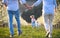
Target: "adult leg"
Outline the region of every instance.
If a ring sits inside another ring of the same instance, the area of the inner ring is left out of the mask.
[[[52,31],[53,27],[52,23],[54,16],[55,15],[51,14],[49,16],[49,30],[50,32],[49,37],[52,37]]]
[[[13,24],[13,11],[8,10],[9,19],[9,23],[10,33],[12,35],[14,35]]]
[[[49,24],[48,15],[44,15],[44,25],[46,32],[49,31]]]
[[[18,9],[16,12],[15,10],[15,16],[17,23],[18,27],[17,25],[18,29],[18,34],[20,35],[21,32],[20,27],[21,23],[20,25],[20,18],[19,17],[20,13]]]
[[[47,33],[46,32],[46,37],[48,37],[49,33],[49,23],[48,16],[50,15],[47,14],[45,15],[44,16],[44,26]]]

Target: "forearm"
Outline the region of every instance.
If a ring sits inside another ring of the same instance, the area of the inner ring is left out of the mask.
[[[28,4],[24,4],[24,5],[27,9],[29,6]]]
[[[56,0],[54,0],[54,4],[55,10],[57,8],[57,4]]]
[[[55,10],[57,8],[57,4],[55,4]]]
[[[2,4],[7,7],[7,0],[2,0]]]
[[[21,5],[22,4],[26,4],[26,0],[20,0]]]
[[[4,4],[5,7],[7,7],[7,4]]]
[[[57,4],[56,0],[54,0],[54,8],[55,8],[54,10],[56,13],[57,9]]]
[[[35,7],[33,6],[38,6],[42,1],[43,0],[39,0],[35,2],[32,6]]]

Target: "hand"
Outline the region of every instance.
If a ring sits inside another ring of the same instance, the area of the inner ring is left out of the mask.
[[[30,7],[33,8],[35,6],[33,5]]]
[[[57,10],[57,8],[55,8],[54,11],[55,13]]]
[[[33,4],[32,6],[31,6],[26,7],[30,10],[34,7]]]
[[[7,4],[3,4],[5,5],[6,8],[7,6]]]
[[[35,5],[29,6],[28,4],[24,4],[27,9],[31,10],[34,6]]]
[[[34,7],[28,5],[27,8],[29,10],[30,10]]]
[[[24,4],[25,6],[25,8],[30,9],[30,6],[28,4]]]

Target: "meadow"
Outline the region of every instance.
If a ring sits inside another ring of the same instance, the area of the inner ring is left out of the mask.
[[[14,28],[14,38],[46,38],[45,35],[46,32],[43,26],[38,27],[36,28],[37,27],[33,28],[30,26],[21,26],[22,33],[19,37],[17,34],[17,28]],[[10,38],[10,34],[9,29],[8,27],[0,27],[0,38]],[[52,34],[53,38],[60,38],[60,28],[56,29],[58,28],[53,28],[53,33]]]

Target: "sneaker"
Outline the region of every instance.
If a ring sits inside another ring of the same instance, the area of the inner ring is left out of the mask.
[[[49,32],[47,32],[46,35],[47,38],[49,36]]]
[[[52,38],[52,36],[53,35],[49,34],[49,38]]]
[[[13,38],[13,35],[10,35],[10,38]]]
[[[19,31],[17,33],[19,37],[22,33],[22,31]]]

